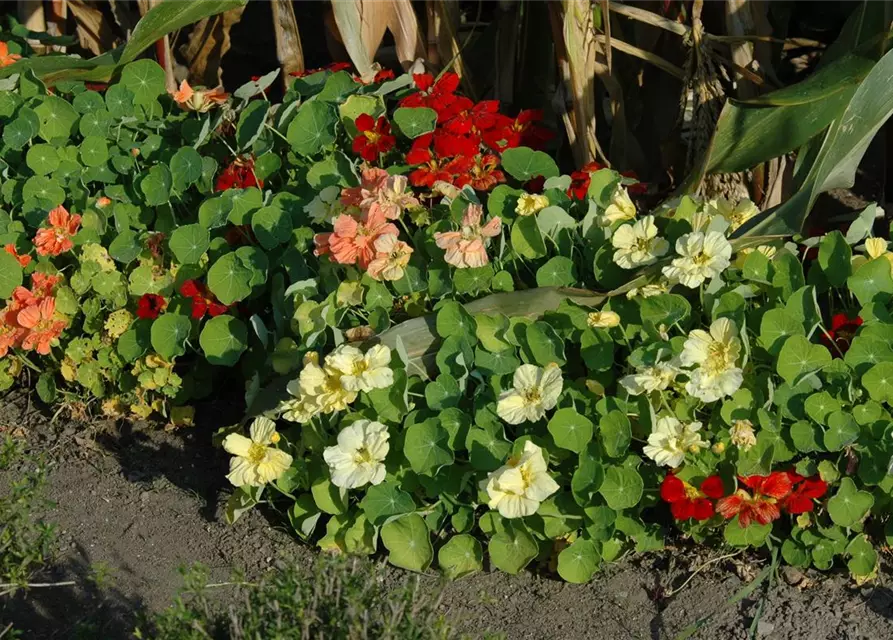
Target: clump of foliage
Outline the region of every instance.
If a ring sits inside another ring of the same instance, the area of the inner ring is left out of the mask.
[[[44,567],[54,550],[55,534],[52,526],[35,518],[34,513],[44,507],[42,493],[46,478],[46,469],[41,463],[25,454],[20,440],[6,436],[0,444],[0,470],[11,475],[13,471],[21,469],[21,473],[9,482],[8,488],[0,497],[0,596],[11,594],[20,588],[25,588],[33,574]]]
[[[152,617],[136,635],[140,638],[162,640],[285,638],[325,638],[349,640],[445,640],[460,637],[437,612],[438,600],[422,591],[417,582],[412,586],[392,590],[383,585],[380,568],[368,562],[322,555],[308,568],[289,563],[266,574],[259,584],[241,587],[238,600],[222,610],[209,597],[206,572],[196,566],[187,575],[187,591],[167,610]]]

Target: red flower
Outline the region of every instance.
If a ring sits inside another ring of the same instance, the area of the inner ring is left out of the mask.
[[[382,83],[388,80],[392,80],[396,77],[393,71],[389,69],[383,69],[378,71],[374,77],[373,82],[374,84]]]
[[[486,131],[494,128],[497,124],[499,116],[499,100],[485,100],[476,104],[464,96],[459,96],[445,111],[445,119],[444,130],[455,135],[464,135]]]
[[[300,71],[290,72],[290,76],[301,78],[323,71],[329,71],[333,73],[344,70],[349,70],[353,66],[349,63],[345,62],[335,62],[321,68],[311,69]]]
[[[157,294],[147,294],[140,297],[137,308],[137,316],[142,319],[156,319],[167,306],[166,300],[161,296]]]
[[[403,98],[400,102],[400,107],[426,107],[434,109],[440,115],[443,110],[454,102],[457,98],[454,94],[459,84],[459,76],[451,72],[447,72],[435,81],[434,77],[430,74],[415,74],[413,78],[419,91]]]
[[[687,520],[691,518],[700,521],[708,520],[714,513],[714,506],[712,501],[722,497],[724,492],[723,481],[717,476],[710,476],[703,481],[699,489],[671,474],[667,474],[661,486],[661,496],[664,501],[670,504],[672,516],[678,520]]]
[[[847,315],[843,313],[833,315],[831,322],[831,326],[826,335],[823,331],[819,336],[821,341],[828,349],[833,351],[835,346],[842,353],[846,353],[854,336],[858,329],[863,323],[863,319],[858,316],[851,318]]]
[[[468,139],[460,136],[427,134],[415,139],[411,150],[406,155],[406,162],[411,165],[422,165],[409,174],[409,181],[413,186],[422,187],[431,187],[436,181],[440,180],[452,183],[456,177],[471,171],[475,164],[472,158],[477,152],[476,145],[471,144]],[[434,148],[433,153],[429,146],[433,144]]]
[[[823,497],[827,491],[829,485],[819,476],[814,476],[809,478],[805,478],[789,471],[788,474],[794,485],[792,492],[783,500],[782,506],[789,514],[796,515],[808,512],[812,512],[814,508],[814,500]]]
[[[545,176],[536,176],[523,185],[523,190],[531,194],[540,194],[544,191]]]
[[[599,163],[595,162],[585,164],[580,170],[571,173],[572,182],[567,191],[568,197],[579,200],[585,200],[587,196],[591,180],[591,174],[603,168]]]
[[[180,292],[183,296],[192,298],[192,308],[191,315],[193,319],[202,319],[207,312],[212,318],[226,313],[229,307],[218,302],[216,298],[208,289],[205,285],[194,280],[187,280],[181,285]]]
[[[263,188],[263,182],[257,178],[254,172],[254,159],[249,156],[241,156],[237,158],[218,175],[215,186],[215,191],[224,191],[233,188],[244,189],[242,188],[254,187]]]
[[[739,477],[739,481],[753,491],[753,495],[742,489],[737,490],[733,495],[720,499],[716,506],[716,511],[728,520],[739,515],[739,523],[741,527],[747,527],[754,520],[761,524],[767,524],[779,518],[781,514],[778,502],[789,496],[793,488],[792,476],[785,472],[774,472],[767,476],[755,476]]]
[[[474,162],[469,172],[465,172],[457,173],[455,182],[456,186],[460,187],[470,184],[475,190],[485,191],[489,190],[496,186],[498,183],[505,182],[505,176],[503,172],[498,169],[499,163],[498,157],[491,154],[483,156],[479,155],[475,157]]]
[[[484,133],[484,141],[492,148],[500,152],[506,149],[521,146],[526,146],[536,149],[542,148],[544,144],[553,138],[554,134],[549,130],[536,124],[542,119],[542,110],[522,110],[514,120],[501,115],[497,129]]]
[[[621,176],[635,180],[636,182],[627,184],[626,180],[624,185],[628,193],[632,195],[641,195],[647,192],[648,183],[640,182],[635,171],[627,171],[621,172]]]
[[[377,161],[381,153],[386,153],[396,144],[396,139],[391,133],[390,124],[384,116],[379,117],[376,122],[369,114],[363,114],[358,116],[355,121],[358,134],[353,141],[352,150],[366,161],[373,162]]]

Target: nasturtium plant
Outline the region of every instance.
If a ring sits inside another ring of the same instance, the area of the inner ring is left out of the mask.
[[[494,101],[475,103],[460,94],[454,73],[357,80],[343,69],[322,69],[295,80],[279,105],[266,98],[275,72],[234,91],[185,86],[168,95],[161,67],[147,59],[123,64],[116,82],[101,90],[74,81],[48,90],[19,76],[0,91],[2,186],[0,190],[0,388],[12,386],[25,367],[40,369],[37,392],[44,402],[94,400],[110,417],[176,417],[226,379],[245,391],[245,423],[220,432],[235,489],[226,512],[230,521],[262,501],[275,507],[301,539],[340,553],[386,554],[391,563],[413,572],[437,568],[453,580],[489,567],[515,574],[531,566],[582,583],[627,552],[659,549],[670,526],[704,544],[776,549],[796,567],[845,565],[860,581],[876,574],[879,540],[893,496],[893,312],[893,255],[860,217],[852,234],[832,230],[808,246],[742,232],[760,213],[754,203],[687,195],[646,212],[637,205],[638,181],[592,164],[567,176],[548,152],[550,133],[531,110],[505,116]]]

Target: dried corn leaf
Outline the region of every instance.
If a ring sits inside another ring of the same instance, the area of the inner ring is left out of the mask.
[[[189,82],[210,87],[217,86],[222,80],[221,61],[231,47],[230,32],[232,26],[238,23],[245,9],[244,6],[202,20],[194,25],[187,43],[180,48],[179,52],[188,67]]]
[[[68,7],[76,22],[76,30],[81,46],[96,55],[112,49],[116,46],[116,38],[112,27],[98,8],[89,5],[82,0],[68,0]]]
[[[291,0],[273,0],[272,5],[276,42],[277,55],[282,71],[283,82],[287,85],[294,80],[290,73],[305,71],[304,58],[298,26]]]
[[[592,10],[588,0],[563,0],[562,34],[566,59],[566,79],[573,106],[575,135],[574,140],[574,153],[576,162],[581,165],[596,159],[598,144],[595,136],[596,126],[596,111],[595,92],[593,84],[596,73],[596,58],[598,51],[595,35]]]

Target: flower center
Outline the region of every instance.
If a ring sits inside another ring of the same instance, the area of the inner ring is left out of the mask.
[[[708,348],[708,356],[704,366],[709,374],[717,374],[724,371],[734,364],[735,357],[732,351],[732,345],[719,341],[713,341]]]
[[[374,460],[372,454],[364,445],[356,450],[354,457],[354,463],[358,465],[367,464],[371,464]]]
[[[248,459],[251,463],[256,465],[261,463],[264,459],[266,455],[266,446],[256,443],[252,443],[247,456]]]
[[[377,143],[382,135],[374,131],[364,131],[364,136],[372,143]]]
[[[703,497],[703,494],[695,487],[686,482],[683,481],[684,492],[687,499],[694,500]]]
[[[526,390],[521,395],[528,404],[537,404],[541,402],[542,397],[539,388],[534,387]]]
[[[357,377],[363,374],[368,368],[367,364],[364,358],[353,363],[352,370],[352,375]]]
[[[650,252],[651,244],[651,240],[647,238],[637,238],[635,242],[635,250],[641,252],[646,253]]]
[[[711,260],[710,256],[703,252],[699,252],[698,254],[694,255],[691,259],[693,263],[697,266],[703,266],[707,264]]]

